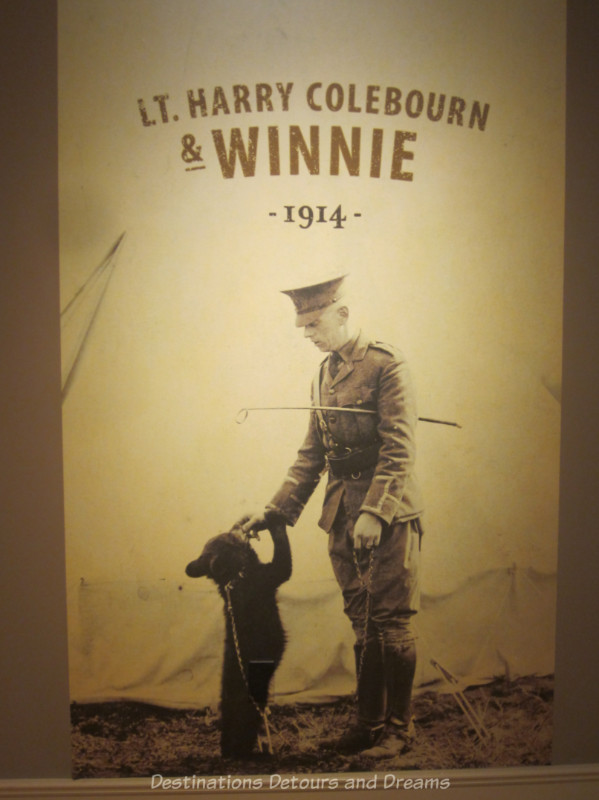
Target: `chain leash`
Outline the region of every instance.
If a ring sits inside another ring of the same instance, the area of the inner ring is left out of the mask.
[[[262,719],[264,726],[267,743],[267,748],[270,755],[274,754],[268,718],[271,713],[270,709],[267,704],[263,710],[254,698],[251,692],[246,672],[243,663],[231,597],[231,590],[234,588],[235,582],[231,581],[224,586],[224,590],[226,595],[226,608],[231,624],[235,648],[240,672],[250,700]],[[262,741],[260,741],[260,746],[262,750]]]
[[[363,668],[366,650],[367,635],[370,618],[372,599],[371,590],[375,556],[375,549],[371,547],[370,552],[367,576],[367,580],[364,581],[357,557],[357,552],[353,547],[352,554],[357,576],[361,586],[367,595],[363,627],[363,644],[357,669],[357,686],[359,684]]]

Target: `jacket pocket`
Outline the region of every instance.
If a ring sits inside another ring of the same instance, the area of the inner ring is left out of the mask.
[[[360,439],[363,442],[368,443],[377,439],[378,413],[367,414],[365,413],[358,413],[354,415],[355,417]],[[369,386],[363,386],[359,388],[359,395],[355,403],[355,407],[361,411],[377,412],[377,401],[376,388]]]
[[[330,412],[326,412],[328,425],[335,439],[340,445],[350,447],[362,446],[370,443],[376,439],[377,417],[376,413],[360,413],[366,411],[376,411],[376,395],[374,387],[364,386],[354,386],[338,391],[336,399],[336,407]],[[343,411],[339,409],[355,409],[355,411]]]

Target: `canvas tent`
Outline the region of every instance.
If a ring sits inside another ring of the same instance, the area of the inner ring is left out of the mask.
[[[206,580],[181,584],[170,581],[81,584],[78,591],[79,629],[74,634],[72,653],[72,697],[78,702],[128,699],[176,707],[201,708],[218,704],[224,632],[223,602],[213,585]],[[450,594],[424,597],[417,625],[419,658],[416,688],[452,691],[456,686],[444,677],[444,672],[456,678],[462,687],[503,676],[509,679],[528,674],[550,674],[553,670],[553,623],[555,603],[555,577],[515,567],[475,575]],[[339,593],[334,578],[309,584],[291,583],[280,590],[280,609],[288,637],[288,647],[275,678],[273,700],[278,703],[326,702],[354,692],[353,632],[343,615]]]

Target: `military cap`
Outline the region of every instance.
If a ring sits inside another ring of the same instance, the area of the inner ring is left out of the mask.
[[[314,321],[323,310],[337,303],[344,295],[344,283],[347,275],[342,275],[326,281],[294,289],[282,290],[283,293],[289,296],[294,304],[296,312],[296,327],[303,327]]]

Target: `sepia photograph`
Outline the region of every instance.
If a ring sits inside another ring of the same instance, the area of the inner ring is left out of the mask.
[[[566,18],[564,1],[386,0],[178,0],[58,0],[59,188],[63,454],[73,778],[148,777],[153,788],[230,789],[402,788],[403,772],[552,764],[563,294]]]

